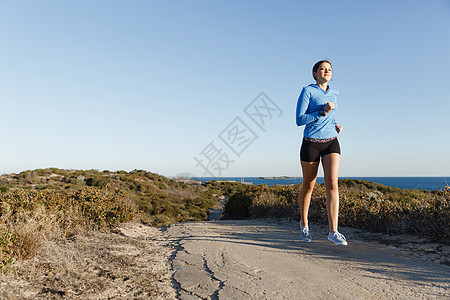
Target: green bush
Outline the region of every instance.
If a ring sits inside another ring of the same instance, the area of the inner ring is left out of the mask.
[[[241,219],[251,217],[250,210],[253,203],[253,194],[247,191],[240,191],[233,194],[228,198],[224,207],[224,218],[229,219]]]
[[[0,232],[0,272],[2,272],[6,270],[12,265],[16,262],[16,258],[14,256],[14,250],[15,238],[12,233],[6,232]]]

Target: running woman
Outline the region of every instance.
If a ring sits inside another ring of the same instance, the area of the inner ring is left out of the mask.
[[[337,136],[342,130],[342,127],[335,122],[336,101],[339,91],[335,88],[329,86],[328,83],[331,79],[332,75],[332,67],[330,62],[326,60],[321,60],[314,65],[312,74],[317,84],[311,84],[303,88],[300,94],[297,105],[296,114],[296,122],[299,127],[305,125],[304,135],[300,152],[300,157],[303,176],[303,181],[299,199],[299,204],[301,212],[300,229],[302,241],[311,242],[311,236],[308,224],[308,212],[314,186],[316,182],[319,164],[321,159],[324,172],[324,181],[326,189],[326,205],[328,213],[329,231],[328,239],[337,245],[348,245],[345,237],[338,230],[339,195],[338,190],[338,176],[340,164],[340,147]]]

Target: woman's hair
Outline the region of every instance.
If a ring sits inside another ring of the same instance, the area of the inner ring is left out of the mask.
[[[327,63],[331,65],[329,66],[333,65],[327,60],[320,60],[322,61],[318,61],[313,67],[313,76],[314,78],[314,73],[317,72],[317,71],[322,63]]]

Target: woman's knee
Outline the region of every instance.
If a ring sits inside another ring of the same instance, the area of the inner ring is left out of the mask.
[[[337,192],[338,188],[338,180],[336,179],[328,179],[330,180],[326,180],[325,183],[326,188],[333,191],[336,190]]]
[[[324,178],[324,182],[325,186],[332,187],[334,187],[333,188],[338,186],[338,176],[330,176],[327,174],[325,174]]]
[[[302,184],[302,190],[304,190],[306,192],[312,192],[312,191],[314,188],[315,184],[315,180],[311,181],[303,181]]]

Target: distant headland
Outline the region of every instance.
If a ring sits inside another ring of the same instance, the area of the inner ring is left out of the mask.
[[[284,176],[280,176],[278,177],[259,177],[256,179],[291,179],[296,177]]]

